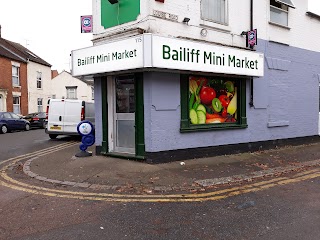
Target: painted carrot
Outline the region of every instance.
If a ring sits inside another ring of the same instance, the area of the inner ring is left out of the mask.
[[[221,123],[225,122],[226,119],[221,117],[217,117],[217,118],[208,119],[206,120],[206,124],[215,123]]]
[[[215,114],[206,113],[206,119],[211,119],[220,118],[222,117],[218,114],[214,113]]]

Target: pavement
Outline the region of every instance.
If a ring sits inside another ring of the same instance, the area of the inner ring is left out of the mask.
[[[113,192],[117,193],[122,192],[128,193],[143,194],[174,192],[185,193],[204,191],[213,188],[241,184],[268,178],[277,177],[281,175],[288,175],[318,167],[320,166],[320,142],[294,146],[289,146],[268,150],[227,155],[195,159],[159,164],[150,164],[143,162],[103,156],[94,155],[87,157],[76,157],[75,155],[80,152],[79,147],[80,143],[59,151],[42,156],[34,157],[26,161],[23,166],[23,172],[30,177],[40,181],[56,185],[70,186],[86,191]],[[89,151],[94,149],[88,148]]]

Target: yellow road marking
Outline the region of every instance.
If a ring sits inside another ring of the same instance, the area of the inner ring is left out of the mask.
[[[118,199],[126,199],[130,201],[145,201],[149,202],[168,201],[195,201],[216,200],[245,193],[253,192],[262,190],[277,186],[296,182],[318,177],[320,176],[320,172],[312,173],[317,170],[313,170],[306,172],[303,176],[299,176],[302,174],[296,174],[297,178],[290,179],[286,178],[279,178],[247,185],[240,187],[235,187],[231,188],[207,193],[197,194],[191,194],[147,195],[135,195],[119,194],[115,194],[84,192],[77,192],[45,188],[27,184],[19,182],[9,177],[5,174],[0,174],[4,179],[18,185],[23,187],[5,183],[1,181],[2,185],[9,186],[15,189],[29,192],[39,194],[44,194],[50,196],[75,196],[71,198],[85,199],[92,200],[92,199],[99,200],[105,199],[103,200],[113,199],[114,201],[118,201]]]
[[[64,194],[71,193],[77,195],[95,196],[112,197],[119,197],[126,198],[124,197],[135,198],[143,198],[147,196],[151,198],[187,198],[204,197],[208,197],[214,195],[219,195],[227,193],[238,190],[240,187],[234,187],[216,191],[212,192],[201,193],[185,194],[167,194],[139,195],[133,194],[129,195],[125,194],[119,194],[111,193],[113,194],[104,193],[84,192],[70,191],[54,189],[46,188],[28,184],[20,182],[11,178],[5,173],[0,173],[0,176],[7,181],[12,183],[18,185],[28,188],[35,189],[41,191],[49,191],[59,193],[66,193]],[[282,177],[280,178],[276,178],[269,180],[255,183],[246,185],[240,188],[245,189],[249,188],[262,186],[262,185],[275,183],[283,180],[287,180],[289,178]],[[303,175],[314,173],[319,171],[319,169],[314,169],[316,170],[312,170],[304,172]],[[303,173],[295,175],[299,176]]]
[[[23,159],[35,156],[38,156],[36,155],[43,152],[50,151],[52,149],[60,149],[60,148],[73,146],[79,143],[71,142],[67,142],[69,143],[64,143],[54,146],[50,147],[40,150],[25,154],[10,158],[4,161],[1,161],[0,164],[1,165],[11,161],[16,161],[23,160]]]
[[[255,192],[271,188],[276,186],[289,184],[290,183],[294,183],[306,180],[315,178],[320,177],[320,173],[314,173],[316,174],[311,174],[292,179],[285,179],[275,183],[268,184],[253,188],[245,189],[249,186],[239,187],[238,190],[230,192],[227,194],[210,197],[202,198],[197,197],[193,198],[148,198],[151,196],[142,196],[145,198],[123,198],[111,196],[107,197],[101,197],[103,196],[96,197],[94,196],[76,195],[72,192],[65,191],[66,194],[59,194],[50,192],[46,192],[28,189],[10,184],[0,181],[0,185],[8,187],[13,189],[35,194],[43,195],[47,196],[63,198],[67,198],[85,200],[103,201],[128,202],[194,202],[209,201],[213,201],[227,198],[233,196],[239,195],[245,193]],[[215,192],[211,193],[214,194]]]
[[[6,174],[4,173],[0,173],[0,176],[7,181],[12,183],[18,185],[28,188],[35,189],[41,191],[49,191],[59,193],[71,193],[77,195],[97,196],[110,197],[122,197],[139,198],[143,198],[147,196],[153,198],[184,198],[203,197],[207,197],[213,195],[219,195],[225,193],[231,192],[239,189],[239,187],[235,187],[212,192],[205,193],[183,194],[166,194],[168,195],[163,194],[159,195],[160,194],[148,195],[138,195],[134,194],[130,195],[124,194],[117,194],[111,193],[113,194],[104,193],[82,192],[53,189],[35,186],[20,182],[11,178]],[[244,188],[248,188],[258,186],[269,183],[275,182],[277,181],[287,179],[285,178],[277,178],[279,179],[274,179],[267,181],[256,183],[249,185],[244,186]]]

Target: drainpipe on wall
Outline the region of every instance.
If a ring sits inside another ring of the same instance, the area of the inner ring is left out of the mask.
[[[250,107],[253,107],[254,106],[253,101],[253,77],[250,77],[250,99],[249,103]],[[253,0],[250,0],[250,30],[254,29],[253,28]]]

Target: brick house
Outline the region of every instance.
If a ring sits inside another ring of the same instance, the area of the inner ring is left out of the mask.
[[[28,99],[27,76],[27,63],[26,59],[22,57],[11,49],[12,48],[8,42],[8,41],[0,37],[0,111],[8,111],[18,113],[23,115],[28,113]]]
[[[7,41],[15,52],[27,60],[27,78],[28,100],[27,98],[28,104],[28,113],[38,112],[42,112],[46,110],[47,101],[51,96],[51,64],[50,64],[32,52],[28,49],[17,43],[9,41]]]
[[[51,86],[51,65],[35,54],[26,48],[19,44],[2,38],[0,33],[0,111],[11,111],[23,115],[33,112],[41,111],[45,110],[47,101],[51,96],[50,92]]]

